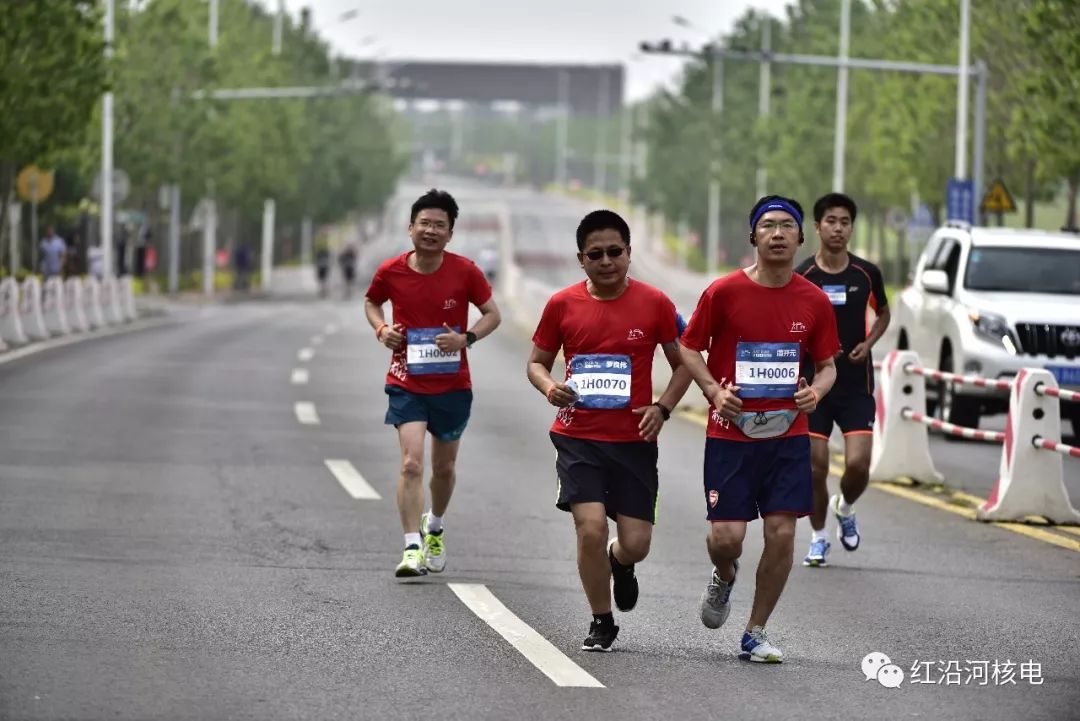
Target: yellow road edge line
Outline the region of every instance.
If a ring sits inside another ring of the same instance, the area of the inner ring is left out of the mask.
[[[976,516],[974,508],[956,505],[915,490],[912,479],[902,478],[892,483],[872,482],[870,486],[893,495],[973,520]],[[1080,553],[1080,542],[1021,523],[1009,522],[987,522],[985,525],[999,528]],[[958,491],[949,491],[951,497],[969,502],[975,506],[981,506],[986,500],[973,495]],[[690,411],[680,410],[678,415],[706,426],[706,418]],[[1080,536],[1080,527],[1064,526],[1054,526],[1056,530]],[[842,465],[830,464],[830,472],[839,478],[844,470]],[[831,459],[842,464],[844,460],[844,454],[834,452]]]

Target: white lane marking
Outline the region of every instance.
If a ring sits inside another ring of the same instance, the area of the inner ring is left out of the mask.
[[[605,688],[602,684],[566,656],[546,639],[516,616],[483,585],[450,583],[449,587],[467,607],[496,631],[522,654],[529,661],[559,686]]]
[[[296,402],[294,408],[297,419],[301,424],[312,425],[319,425],[320,421],[314,403],[308,402]]]
[[[338,332],[339,328],[336,324],[330,323],[325,326],[324,331],[325,335],[332,335]]]
[[[323,336],[318,334],[311,337],[311,341],[312,345],[316,345],[317,346],[322,344],[324,340]]]
[[[380,500],[381,496],[363,477],[350,461],[339,459],[328,459],[324,462],[337,480],[354,499],[373,500]]]
[[[291,384],[303,385],[308,383],[309,379],[309,371],[305,368],[297,368],[292,370],[291,379]]]
[[[303,348],[299,351],[297,356],[299,360],[303,362],[310,361],[314,356],[314,350],[310,348]]]

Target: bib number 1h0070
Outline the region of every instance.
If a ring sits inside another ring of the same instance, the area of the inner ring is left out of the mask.
[[[570,362],[570,374],[580,398],[575,403],[575,407],[589,409],[616,409],[628,407],[630,403],[632,368],[630,357],[626,355],[608,354],[575,355]]]
[[[768,343],[738,342],[736,350],[736,362],[735,381],[741,390],[739,394],[741,398],[790,398],[794,395],[798,383],[800,360],[800,349],[798,343]]]

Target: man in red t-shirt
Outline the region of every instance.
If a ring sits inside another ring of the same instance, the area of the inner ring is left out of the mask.
[[[676,308],[659,289],[626,277],[630,261],[630,230],[624,219],[610,210],[597,210],[586,215],[577,229],[578,260],[588,279],[556,292],[547,303],[533,338],[534,346],[527,367],[529,380],[559,410],[549,434],[557,452],[558,508],[572,513],[576,529],[579,574],[594,618],[582,650],[609,651],[618,633],[611,610],[613,580],[615,605],[624,613],[635,606],[639,591],[633,565],[645,558],[650,546],[658,496],[657,435],[691,382],[679,356]],[[659,344],[673,369],[673,377],[657,403],[652,400],[652,361]],[[551,368],[561,348],[566,362],[566,379],[561,383],[552,379]],[[616,520],[618,536],[608,542],[608,515]]]
[[[433,189],[413,203],[408,229],[415,250],[382,262],[365,294],[364,311],[378,341],[393,350],[385,387],[390,404],[384,421],[397,427],[401,451],[401,466],[396,497],[405,537],[405,552],[394,573],[398,577],[414,577],[442,571],[446,563],[443,520],[455,483],[455,465],[461,437],[469,418],[472,394],[466,349],[495,330],[501,319],[488,282],[478,267],[465,257],[446,251],[458,213],[458,207],[451,194]],[[424,514],[423,461],[425,432],[431,432],[431,507]],[[467,330],[469,303],[477,306],[483,315],[471,329]],[[394,323],[386,322],[382,306],[390,300]]]
[[[767,196],[759,200],[750,213],[750,242],[756,247],[757,263],[717,280],[705,290],[681,340],[683,360],[711,404],[705,451],[704,486],[710,530],[706,543],[714,569],[701,603],[701,620],[708,628],[719,628],[730,614],[730,601],[748,521],[763,517],[765,543],[757,574],[758,583],[749,620],[742,638],[740,659],[778,664],[784,655],[766,636],[765,625],[779,598],[791,568],[796,519],[814,510],[807,417],[830,389],[836,376],[833,358],[840,350],[835,319],[829,299],[817,286],[793,272],[793,258],[803,239],[801,205],[782,196]],[[800,374],[800,361],[807,356],[814,362],[815,374],[812,386]],[[701,354],[708,350],[708,364]]]

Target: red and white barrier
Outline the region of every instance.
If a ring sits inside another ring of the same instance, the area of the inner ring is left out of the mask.
[[[119,325],[125,323],[120,297],[119,286],[115,278],[105,277],[100,283],[100,301],[105,320],[110,325]]]
[[[51,335],[66,335],[71,333],[64,309],[64,288],[62,278],[55,276],[46,280],[43,291],[42,304],[42,313],[46,328]]]
[[[1016,378],[1011,397],[998,480],[989,498],[976,512],[977,519],[984,521],[1002,520],[1017,521],[1029,516],[1042,516],[1055,523],[1080,523],[1080,513],[1071,504],[1064,484],[1062,448],[1071,456],[1074,449],[1080,458],[1080,450],[1060,443],[1061,420],[1059,403],[1056,378],[1044,369],[1022,369]]]
[[[83,307],[83,284],[80,278],[72,277],[66,280],[64,284],[63,303],[64,312],[72,332],[87,332],[89,328]]]
[[[905,367],[919,365],[918,355],[911,351],[891,351],[883,361],[880,378],[875,394],[876,406],[870,474],[872,480],[891,480],[904,475],[921,482],[940,483],[944,478],[934,467],[929,448],[929,436],[925,427],[906,418],[904,410],[926,409],[925,381],[922,376],[905,374]]]
[[[990,379],[975,376],[955,374],[948,372],[923,368],[915,364],[905,367],[905,372],[934,380],[950,382],[957,384],[985,388],[991,388],[1007,392],[1012,389],[1012,381],[1008,380]]]
[[[15,346],[26,344],[28,340],[21,323],[19,302],[20,298],[20,287],[14,278],[8,277],[0,281],[0,340],[8,345]]]
[[[946,434],[967,439],[998,443],[1005,442],[1005,433],[994,431],[988,431],[970,428],[950,423],[928,416],[924,413],[917,412],[905,407],[901,412],[904,418],[910,420],[921,423],[930,428]]]
[[[21,323],[25,333],[31,340],[44,340],[49,338],[50,334],[45,325],[41,307],[42,289],[40,281],[36,276],[29,276],[23,281],[20,291],[19,304],[18,308]]]
[[[133,321],[137,319],[137,315],[134,298],[133,288],[133,284],[131,276],[124,276],[118,280],[119,292],[119,301],[123,317],[125,321]]]
[[[84,281],[83,286],[83,311],[90,329],[96,329],[104,327],[106,323],[101,303],[101,284],[94,276],[87,276]]]

